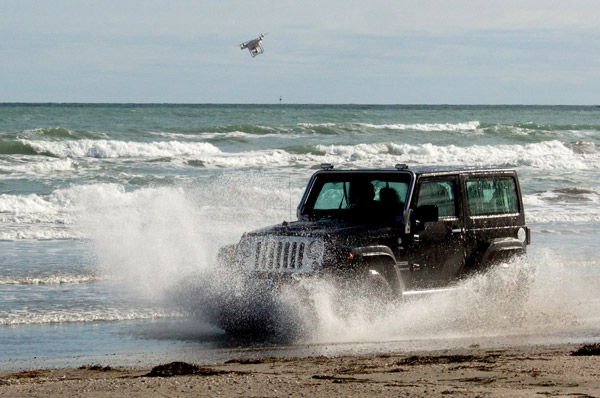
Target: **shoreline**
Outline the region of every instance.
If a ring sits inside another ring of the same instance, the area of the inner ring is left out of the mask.
[[[563,345],[511,347],[498,349],[474,347],[461,349],[405,352],[389,354],[295,357],[286,358],[280,357],[233,359],[221,363],[203,364],[175,362],[149,367],[114,367],[91,364],[77,368],[35,369],[20,371],[0,371],[0,396],[22,397],[53,396],[86,396],[91,397],[122,396],[171,396],[175,397],[202,396],[324,396],[396,396],[405,394],[411,396],[501,396],[575,395],[600,398],[600,344],[576,345]],[[589,348],[587,355],[576,356],[572,354],[583,347]]]

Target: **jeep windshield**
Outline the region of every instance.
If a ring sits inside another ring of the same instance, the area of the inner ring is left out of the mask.
[[[411,179],[410,173],[371,173],[329,172],[316,175],[308,196],[302,208],[302,219],[315,220],[329,219],[346,220],[373,223],[403,222],[404,207]]]

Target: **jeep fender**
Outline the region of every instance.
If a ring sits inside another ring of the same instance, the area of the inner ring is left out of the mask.
[[[359,264],[359,269],[374,271],[381,275],[387,282],[395,294],[400,296],[404,290],[404,285],[401,276],[397,269],[395,256],[389,247],[382,245],[362,247],[354,248],[351,252],[354,258],[355,263]]]
[[[492,265],[506,261],[518,256],[524,255],[526,252],[526,243],[521,241],[516,238],[502,238],[498,239],[495,239],[491,241],[482,255],[477,268],[486,268]]]

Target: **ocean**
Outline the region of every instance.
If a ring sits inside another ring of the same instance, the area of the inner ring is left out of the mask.
[[[296,218],[296,207],[308,179],[321,163],[331,163],[337,168],[386,168],[396,164],[498,166],[517,168],[524,196],[526,218],[534,236],[528,258],[537,268],[536,280],[518,321],[498,326],[498,314],[481,315],[465,304],[473,296],[457,296],[402,305],[379,319],[375,328],[358,315],[346,319],[322,310],[313,331],[292,344],[302,353],[342,352],[346,349],[380,350],[393,342],[396,350],[419,345],[441,347],[493,340],[537,344],[560,342],[600,341],[600,119],[600,106],[480,106],[276,105],[45,104],[0,104],[0,369],[97,363],[128,364],[167,358],[214,360],[249,354],[257,345],[232,339],[209,322],[192,318],[180,304],[182,300],[195,301],[180,285],[211,265],[220,246],[238,241],[242,232]],[[315,291],[313,299],[326,306],[322,291]],[[456,319],[479,319],[478,325]]]

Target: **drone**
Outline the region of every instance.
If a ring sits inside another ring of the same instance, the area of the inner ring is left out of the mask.
[[[265,36],[267,33],[263,34],[261,34],[258,38],[251,40],[250,40],[239,45],[241,50],[248,49],[252,57],[256,57],[255,56],[263,53],[264,49],[262,45],[262,41]]]

